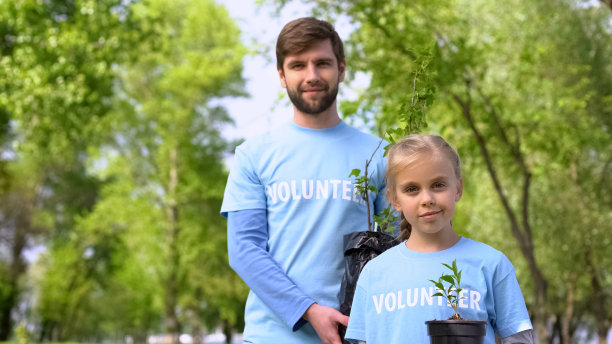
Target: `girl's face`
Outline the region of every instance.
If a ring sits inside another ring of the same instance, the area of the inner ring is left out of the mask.
[[[439,154],[430,154],[420,153],[415,162],[402,170],[396,175],[396,185],[391,203],[397,211],[401,211],[412,227],[411,237],[415,235],[433,238],[443,235],[447,231],[452,231],[451,221],[455,211],[455,203],[462,197],[462,181],[455,176],[452,164],[448,159]]]

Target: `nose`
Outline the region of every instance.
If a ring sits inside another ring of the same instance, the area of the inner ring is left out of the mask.
[[[306,76],[305,81],[308,82],[315,82],[319,80],[320,78],[319,71],[317,67],[314,63],[308,63],[306,70]]]
[[[431,205],[435,204],[435,200],[434,196],[432,192],[427,190],[424,190],[422,193],[422,197],[421,202],[423,206],[431,206]]]

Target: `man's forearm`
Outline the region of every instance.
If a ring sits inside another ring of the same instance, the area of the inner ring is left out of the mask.
[[[303,293],[299,288],[286,274],[280,266],[273,258],[267,250],[267,243],[268,239],[266,209],[250,209],[228,213],[228,250],[230,265],[240,276],[256,295],[290,327],[295,331],[305,323],[302,317],[306,311],[315,301]]]

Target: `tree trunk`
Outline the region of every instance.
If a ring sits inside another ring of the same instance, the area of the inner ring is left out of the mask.
[[[560,343],[561,341],[561,326],[560,324],[562,316],[560,315],[555,315],[554,320],[552,324],[552,329],[549,336],[547,343],[549,344]],[[554,341],[557,339],[559,341]]]
[[[18,291],[12,280],[10,284],[8,288],[8,295],[4,298],[1,312],[0,317],[0,341],[8,341],[10,336],[10,332],[12,327],[11,314],[13,307],[14,309],[15,301],[18,296]]]
[[[572,344],[571,321],[574,314],[573,310],[575,297],[576,281],[576,277],[573,272],[568,283],[568,290],[566,298],[566,308],[561,319],[561,344]]]
[[[199,313],[200,309],[199,301],[202,300],[202,288],[198,287],[193,291],[193,295],[195,300],[189,307],[190,309],[189,315],[191,327],[191,332],[193,343],[198,343],[198,344],[203,342],[204,334],[201,323],[200,315]]]
[[[595,267],[593,263],[593,259],[591,254],[591,250],[587,248],[586,250],[587,256],[586,258],[587,270],[591,280],[591,284],[593,288],[592,308],[597,324],[598,344],[606,344],[606,340],[607,334],[611,325],[610,319],[607,316],[605,305],[608,304],[607,298],[609,297],[604,290],[601,283]]]
[[[168,266],[165,295],[165,323],[166,329],[172,337],[173,343],[179,343],[180,329],[180,325],[176,311],[178,296],[178,270],[180,262],[180,254],[178,250],[178,238],[180,229],[179,224],[179,214],[176,199],[176,189],[178,182],[177,148],[173,148],[170,152],[170,163],[169,180],[167,192],[168,201],[166,205],[166,210],[169,226],[167,231],[168,255]]]
[[[223,332],[225,336],[226,340],[225,341],[226,344],[231,344],[232,340],[232,328],[228,320],[223,320],[222,327],[223,325]]]
[[[20,292],[19,280],[26,270],[26,264],[22,258],[22,254],[26,244],[26,233],[31,233],[31,201],[26,196],[25,200],[19,199],[21,202],[14,200],[16,206],[13,214],[8,215],[14,218],[14,224],[12,228],[11,258],[8,277],[8,294],[5,298],[0,312],[0,341],[7,341],[10,337],[12,326],[12,321],[11,314],[13,309],[18,303]]]
[[[191,333],[193,341],[193,343],[201,343],[203,342],[204,334],[201,326],[199,316],[198,318],[197,313],[192,313],[192,319],[191,326],[192,330]]]
[[[486,139],[478,128],[471,112],[471,88],[472,80],[466,79],[466,101],[457,95],[452,95],[462,111],[462,115],[467,121],[475,137],[497,194],[509,220],[512,235],[517,240],[520,250],[528,265],[534,285],[533,324],[540,342],[545,343],[548,337],[546,309],[547,281],[544,276],[536,261],[528,211],[531,180],[531,174],[518,145],[511,143],[494,107],[486,96],[480,95],[488,106],[488,110],[499,132],[499,136],[522,172],[523,182],[523,188],[521,198],[521,210],[520,215],[511,207],[510,202],[502,186],[488,148]]]

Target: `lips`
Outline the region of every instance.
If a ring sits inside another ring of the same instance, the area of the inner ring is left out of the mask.
[[[302,87],[299,89],[300,91],[305,93],[310,92],[323,92],[327,90],[327,86],[325,84],[321,83],[311,83],[308,85],[305,86],[307,87]]]
[[[442,211],[431,211],[433,212],[428,212],[420,215],[420,217],[429,218],[434,216],[440,213]]]
[[[322,92],[326,90],[323,88],[317,88],[315,89],[303,89],[302,92],[307,93]]]

